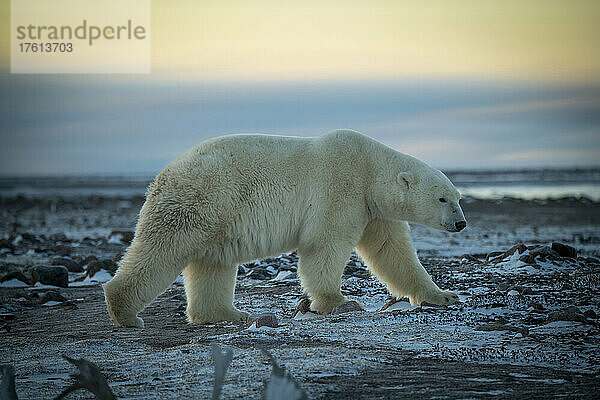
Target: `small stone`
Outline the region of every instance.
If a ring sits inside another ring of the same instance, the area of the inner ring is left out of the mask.
[[[294,316],[299,313],[304,314],[311,311],[310,308],[311,302],[309,298],[307,297],[302,297],[296,308],[294,312]]]
[[[56,286],[63,287],[68,287],[68,271],[66,267],[62,266],[46,266],[42,265],[40,266],[36,266],[31,269],[32,279],[35,282],[39,282],[43,284]]]
[[[58,258],[54,258],[51,262],[51,265],[61,265],[67,268],[69,272],[83,272],[83,268],[80,264],[73,260],[69,258],[63,257],[56,257]]]
[[[586,324],[594,324],[586,318],[576,306],[569,306],[569,307],[550,313],[547,318],[547,322],[562,321],[571,321],[580,322]]]
[[[279,327],[278,320],[275,314],[270,313],[266,313],[258,316],[255,322],[255,327],[259,328],[263,326],[274,328],[275,328]]]
[[[534,255],[530,254],[526,254],[519,257],[519,260],[526,263],[527,264],[536,264],[535,257]]]
[[[529,254],[535,257],[550,258],[554,258],[558,257],[558,253],[557,253],[548,246],[540,246],[530,250]]]
[[[49,290],[42,295],[39,300],[39,304],[44,304],[50,301],[63,302],[67,300],[65,297],[60,294],[60,292],[53,290]]]
[[[7,281],[12,279],[16,279],[28,285],[32,285],[32,284],[31,280],[24,275],[20,270],[13,270],[0,277],[0,282],[2,282]]]
[[[354,300],[349,300],[333,308],[331,312],[332,315],[334,315],[351,312],[365,311],[364,307],[358,302]]]
[[[108,236],[108,239],[109,243],[118,243],[131,244],[132,241],[134,237],[134,232],[130,231],[117,230],[113,230]]]
[[[15,319],[15,315],[11,313],[0,313],[0,320],[4,321],[13,320]]]
[[[248,277],[252,279],[263,280],[268,280],[272,278],[273,276],[266,268],[256,267],[254,267]]]
[[[542,311],[546,309],[540,303],[532,302],[529,304],[534,310],[538,311]]]
[[[558,255],[562,257],[575,258],[577,257],[577,251],[574,247],[560,243],[556,242],[555,242],[551,244],[551,249],[557,253]]]
[[[504,254],[504,252],[498,251],[492,251],[494,252],[490,252],[486,257],[486,262],[488,262],[494,259],[503,254]]]
[[[103,260],[95,260],[88,263],[86,271],[86,275],[91,278],[94,274],[102,269],[111,272],[114,276],[114,274],[118,268],[118,266],[114,261],[109,259]]]
[[[93,255],[88,255],[90,256],[85,257],[82,262],[82,265],[86,265],[93,261],[98,260],[98,258],[97,257]]]
[[[14,247],[10,240],[6,239],[0,239],[0,248],[6,248],[12,250],[14,250]]]
[[[520,243],[513,246],[502,255],[502,260],[511,256],[516,252],[519,254],[521,254],[527,251],[527,247],[524,243]]]
[[[71,246],[67,245],[55,245],[53,251],[54,249],[54,252],[60,255],[65,256],[69,255],[72,253],[73,249]]]
[[[595,311],[594,311],[590,309],[590,310],[585,311],[583,314],[586,318],[590,318],[595,319],[598,317]]]

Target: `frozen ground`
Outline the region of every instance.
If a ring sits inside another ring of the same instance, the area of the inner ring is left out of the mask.
[[[421,260],[440,286],[458,291],[462,303],[447,308],[411,307],[407,302],[392,302],[383,286],[371,277],[357,258],[350,259],[343,280],[342,292],[363,304],[367,311],[325,316],[294,313],[302,294],[295,274],[296,260],[294,253],[241,267],[236,292],[236,306],[255,315],[274,313],[280,322],[277,328],[220,324],[195,328],[184,321],[185,296],[179,280],[142,313],[147,327],[143,330],[114,328],[108,319],[99,282],[108,278],[114,262],[125,249],[126,234],[109,234],[114,230],[131,231],[143,198],[86,196],[81,198],[0,198],[0,278],[14,273],[0,285],[0,360],[15,365],[19,399],[51,398],[70,385],[73,368],[60,355],[90,359],[100,367],[118,398],[209,398],[214,374],[209,345],[214,341],[233,349],[234,357],[223,387],[223,398],[259,398],[271,368],[258,347],[268,348],[313,398],[513,398],[518,396],[539,397],[596,398],[600,380],[599,310],[600,306],[600,205],[591,201],[570,199],[542,201],[501,200],[463,202],[470,227],[460,234],[447,234],[416,226],[412,230]],[[84,266],[83,272],[70,272],[68,289],[20,281],[31,279],[31,266],[58,264],[57,256],[73,261],[72,270]],[[535,256],[535,247],[560,242],[577,248],[578,257],[558,257],[550,253]],[[519,243],[527,244],[510,254],[499,254]],[[68,398],[92,398],[90,394],[76,392]],[[95,255],[103,264],[91,264]]]

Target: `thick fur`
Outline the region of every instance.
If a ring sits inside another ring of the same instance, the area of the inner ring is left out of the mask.
[[[450,304],[458,299],[454,293],[440,290],[419,262],[410,237],[407,221],[423,224],[437,229],[455,231],[455,223],[465,220],[459,205],[459,193],[443,174],[414,158],[396,151],[360,133],[345,130],[332,132],[317,138],[302,138],[264,135],[231,135],[208,141],[190,150],[164,168],[149,187],[139,218],[134,239],[127,251],[114,278],[103,286],[110,316],[117,325],[142,327],[144,323],[137,315],[183,271],[189,321],[198,324],[225,320],[238,321],[248,316],[233,306],[236,271],[239,264],[297,249],[300,258],[298,271],[303,289],[310,297],[312,310],[325,314],[346,300],[340,291],[341,275],[351,251],[356,249],[373,273],[397,296],[408,296],[412,303]]]

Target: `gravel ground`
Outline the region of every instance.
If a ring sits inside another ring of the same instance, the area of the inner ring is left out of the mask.
[[[260,398],[272,367],[258,348],[267,348],[313,398],[337,399],[376,398],[480,398],[549,397],[597,398],[600,368],[599,334],[600,292],[600,204],[584,200],[528,201],[480,201],[467,198],[463,206],[470,226],[461,234],[449,234],[415,226],[412,232],[423,263],[439,286],[459,292],[461,303],[446,308],[410,306],[407,302],[390,298],[382,285],[371,276],[356,256],[349,260],[341,288],[349,298],[359,301],[367,310],[323,316],[295,311],[303,296],[295,272],[297,260],[293,253],[240,266],[235,305],[257,317],[271,312],[277,317],[277,327],[221,324],[196,327],[185,322],[185,295],[179,279],[141,314],[147,326],[144,330],[115,328],[109,321],[99,283],[109,278],[124,250],[143,199],[139,197],[117,198],[96,197],[68,198],[0,198],[0,360],[15,366],[17,392],[20,399],[53,398],[69,385],[74,368],[60,357],[86,358],[98,365],[118,398],[209,398],[214,376],[209,344],[214,342],[233,349],[233,359],[223,387],[223,398]],[[43,278],[41,265],[68,266],[68,288],[47,285],[56,275]],[[554,253],[550,243],[561,243],[575,248],[578,254]],[[80,391],[68,398],[93,398],[92,394]]]

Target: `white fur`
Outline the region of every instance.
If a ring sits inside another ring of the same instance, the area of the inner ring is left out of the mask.
[[[109,313],[115,324],[123,326],[144,326],[137,314],[172,283],[183,269],[188,304],[187,311],[190,322],[199,324],[224,320],[241,320],[248,316],[233,307],[235,279],[238,264],[296,249],[300,257],[298,272],[303,287],[312,299],[312,311],[327,313],[345,300],[340,291],[341,274],[352,250],[356,249],[376,276],[397,296],[408,296],[412,303],[448,304],[457,300],[456,295],[439,289],[419,262],[409,234],[407,220],[443,230],[455,230],[454,222],[465,220],[459,205],[459,193],[443,174],[414,158],[396,151],[362,134],[346,130],[332,132],[317,138],[302,138],[264,135],[231,135],[208,141],[188,151],[164,168],[149,187],[145,203],[141,210],[134,240],[126,253],[114,278],[103,286]]]

